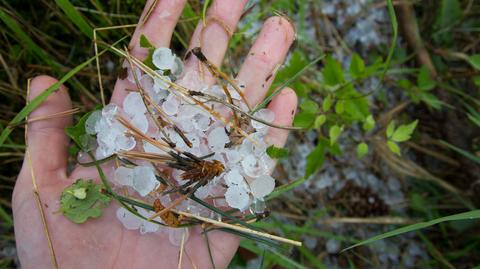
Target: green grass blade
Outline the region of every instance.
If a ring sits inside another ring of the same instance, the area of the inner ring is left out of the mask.
[[[451,149],[462,155],[467,158],[475,162],[480,164],[480,157],[477,156],[467,151],[457,147],[445,141],[441,141],[441,143],[447,146]]]
[[[3,219],[3,224],[8,228],[12,227],[13,223],[12,217],[5,211],[3,207],[0,206],[0,219]]]
[[[306,181],[307,180],[306,176],[286,184],[280,186],[276,188],[275,189],[272,193],[267,196],[266,200],[270,200],[277,197],[286,192],[298,186]]]
[[[21,45],[28,51],[36,57],[39,61],[44,62],[50,66],[54,68],[58,68],[62,65],[55,61],[41,48],[29,37],[27,33],[24,32],[18,23],[1,8],[0,9],[0,19],[13,33],[19,44]]]
[[[55,1],[59,7],[60,7],[70,20],[74,24],[79,28],[79,30],[91,39],[93,39],[93,30],[91,26],[89,24],[70,2],[69,0],[55,0]]]
[[[447,216],[431,220],[426,222],[422,222],[414,224],[399,228],[389,232],[381,234],[360,242],[345,249],[341,252],[363,245],[369,244],[376,241],[391,237],[410,232],[422,229],[441,223],[449,221],[469,220],[476,219],[480,219],[480,210],[473,210],[471,211],[465,212],[457,214]]]
[[[58,82],[54,84],[44,91],[39,95],[29,102],[29,104],[22,109],[10,122],[9,125],[14,125],[19,123],[23,120],[35,109],[43,102],[45,101],[47,97],[51,94],[59,87],[69,79],[96,59],[96,57],[99,57],[108,50],[106,49],[98,53],[98,55],[91,58],[82,63],[71,70],[61,78]],[[0,135],[0,149],[3,145],[3,144],[12,131],[14,129],[8,126],[2,130],[2,132]],[[123,40],[123,38],[111,45],[114,46]],[[0,11],[0,17],[1,15],[1,9]]]

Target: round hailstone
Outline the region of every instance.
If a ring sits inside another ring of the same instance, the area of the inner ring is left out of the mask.
[[[224,179],[225,179],[225,183],[230,187],[234,185],[241,185],[239,184],[243,183],[244,179],[243,177],[238,170],[236,168],[232,170],[225,174]]]
[[[131,150],[136,146],[136,142],[134,138],[121,135],[118,135],[115,140],[116,148],[119,150],[127,151]]]
[[[131,124],[142,132],[142,133],[146,133],[148,129],[148,125],[149,126],[147,117],[143,114],[137,114],[136,116],[135,114],[131,120]]]
[[[176,246],[180,246],[183,238],[184,244],[186,243],[189,237],[189,232],[188,228],[169,228],[169,240],[172,245]]]
[[[182,60],[178,57],[175,57],[175,63],[172,69],[171,70],[171,74],[172,72],[173,76],[178,77],[181,75],[184,69],[184,64]]]
[[[97,147],[97,143],[96,139],[92,136],[87,134],[84,134],[79,137],[82,148],[85,152],[89,152],[93,150]]]
[[[242,156],[241,155],[237,150],[227,149],[226,148],[225,152],[228,162],[228,164],[235,164],[239,162],[240,162]]]
[[[102,112],[99,110],[95,111],[88,117],[88,118],[85,123],[85,129],[87,134],[93,135],[97,133],[96,126],[102,117]]]
[[[272,110],[268,109],[261,109],[254,114],[254,118],[255,117],[269,123],[273,122],[273,121],[275,118],[275,114]],[[256,129],[263,129],[267,127],[269,127],[268,126],[255,120],[252,120],[252,127]]]
[[[210,117],[206,115],[203,113],[198,113],[193,116],[193,124],[194,128],[200,131],[206,131],[209,127],[210,121]]]
[[[139,226],[141,235],[148,233],[152,233],[156,232],[159,228],[159,225],[146,220],[142,220],[140,227]],[[144,217],[147,218],[148,218],[155,213],[151,211],[148,211],[142,208],[138,208],[138,213]]]
[[[250,184],[250,188],[252,193],[255,198],[260,199],[261,199],[272,192],[275,186],[275,181],[272,177],[267,175],[264,175],[254,179]]]
[[[123,102],[123,108],[125,112],[126,113],[132,116],[136,115],[143,114],[147,111],[141,96],[140,93],[136,92],[130,92],[125,98]]]
[[[249,153],[241,162],[241,163],[243,170],[247,176],[254,177],[256,177],[260,175],[261,169],[259,165],[258,164],[257,159],[254,155],[250,154]]]
[[[224,149],[225,144],[229,142],[229,138],[225,131],[223,127],[217,127],[210,132],[207,137],[209,148],[213,151],[219,151],[223,149]]]
[[[226,201],[230,207],[238,209],[242,211],[246,208],[247,208],[250,202],[250,198],[245,189],[241,187],[237,186],[232,186],[227,189],[225,196]]]
[[[153,145],[146,141],[145,142],[144,140],[143,145],[144,152],[149,153],[159,154],[163,154],[164,152],[156,146]]]
[[[138,217],[126,209],[122,207],[121,207],[117,210],[116,214],[117,218],[121,221],[124,227],[129,230],[134,230],[139,229],[141,225],[143,220]]]
[[[132,186],[133,184],[133,169],[121,166],[117,168],[114,173],[114,178],[115,182],[121,185],[126,186]]]
[[[167,76],[161,76],[161,78],[157,77],[154,78],[154,83],[153,87],[154,91],[158,93],[162,91],[166,91],[170,86],[170,84],[165,81],[171,82],[171,79]]]
[[[109,120],[113,120],[114,117],[118,112],[119,107],[115,104],[112,103],[107,105],[102,109],[102,116]]]
[[[254,199],[250,207],[250,212],[253,214],[260,214],[264,213],[266,209],[266,205],[264,200],[258,199]]]
[[[153,169],[151,167],[143,166],[136,166],[133,170],[133,182],[132,186],[141,196],[145,196],[155,189],[158,183],[155,176]]]
[[[172,116],[176,114],[178,112],[180,104],[180,100],[173,94],[169,94],[165,101],[162,105],[162,108],[167,115]]]
[[[153,63],[158,69],[163,70],[170,70],[174,68],[175,63],[175,59],[176,57],[169,48],[163,47],[162,47],[155,49],[155,50],[152,56],[152,61]]]

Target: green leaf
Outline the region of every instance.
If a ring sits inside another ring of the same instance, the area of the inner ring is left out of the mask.
[[[346,101],[340,100],[336,102],[335,107],[335,113],[337,114],[341,114],[345,112],[345,105]]]
[[[352,77],[355,78],[359,78],[362,76],[365,71],[365,64],[362,58],[356,53],[354,53],[352,57],[349,70]]]
[[[358,158],[362,158],[364,156],[368,153],[369,149],[368,145],[366,143],[362,142],[363,143],[358,144],[357,149],[357,156]]]
[[[365,120],[362,126],[363,129],[367,132],[372,130],[375,126],[375,121],[372,115],[370,114]]]
[[[63,214],[66,217],[74,223],[83,223],[89,218],[97,218],[101,216],[103,208],[107,206],[111,198],[101,193],[102,185],[94,183],[93,180],[78,179],[76,182],[64,189],[60,198],[60,210]]]
[[[343,130],[343,126],[341,127],[337,125],[332,125],[334,126],[330,127],[329,132],[330,144],[333,145],[335,143],[342,132]]]
[[[479,87],[480,87],[480,76],[475,76],[473,79],[475,85]]]
[[[330,109],[333,103],[333,100],[331,95],[327,95],[327,97],[323,100],[322,105],[322,109],[324,112],[328,112]]]
[[[342,68],[340,63],[334,59],[331,55],[326,56],[326,61],[325,66],[322,73],[323,73],[323,78],[326,85],[330,86],[334,86],[342,83],[345,82]]]
[[[147,56],[143,62],[146,65],[150,68],[154,70],[156,69],[155,65],[153,63],[153,54],[155,50],[155,48],[150,48],[148,51],[148,52]]]
[[[300,104],[300,107],[303,111],[314,114],[314,113],[318,112],[319,108],[319,107],[317,103],[311,100],[306,100]]]
[[[323,113],[322,115],[317,116],[316,120],[315,118],[314,127],[315,129],[319,129],[326,121],[326,117]]]
[[[421,68],[417,77],[417,84],[420,89],[424,91],[428,91],[434,88],[436,83],[435,82],[435,81],[431,79],[430,74],[427,67],[424,64]]]
[[[85,135],[86,135],[85,124],[90,115],[96,111],[92,111],[83,115],[80,119],[77,124],[69,127],[66,127],[65,130],[66,134],[80,147],[82,148],[83,145],[82,140],[83,140]]]
[[[266,149],[266,152],[271,158],[278,159],[284,158],[288,156],[289,154],[289,153],[288,149],[284,148],[275,147],[273,144]]]
[[[369,244],[376,241],[395,236],[426,228],[443,222],[454,221],[470,220],[475,219],[480,219],[480,210],[473,210],[471,211],[465,212],[457,214],[439,218],[424,222],[414,224],[399,228],[389,232],[381,234],[360,242],[341,251],[344,251],[363,245]]]
[[[305,178],[307,178],[313,174],[321,168],[324,162],[325,155],[326,149],[326,145],[320,141],[319,142],[315,149],[311,151],[306,160],[307,161],[306,165]]]
[[[401,79],[397,81],[397,85],[402,88],[406,90],[407,90],[411,89],[413,85],[412,84],[408,79]]]
[[[480,157],[473,154],[463,149],[457,147],[444,141],[440,141],[444,144],[458,153],[471,160],[479,164],[480,164]]]
[[[395,142],[388,140],[387,143],[387,145],[391,151],[399,156],[401,156],[401,152],[399,146]]]
[[[442,108],[442,105],[445,104],[434,95],[430,93],[426,92],[423,92],[419,94],[419,98],[425,103],[429,106],[433,108],[438,110]]]
[[[297,113],[294,119],[293,124],[296,127],[306,128],[310,128],[312,125],[315,119],[315,114],[303,111],[302,111],[298,113]]]
[[[140,46],[143,48],[155,48],[155,47],[150,41],[143,33],[140,38]]]
[[[395,130],[395,121],[391,121],[387,127],[386,132],[387,139],[388,138],[392,138],[391,137],[393,134]]]
[[[480,70],[480,54],[474,54],[476,55],[472,55],[468,57],[468,61],[472,67],[473,67],[477,70]]]
[[[412,134],[416,127],[418,122],[418,120],[415,120],[409,124],[403,125],[401,125],[398,127],[390,138],[393,141],[398,142],[402,142],[406,141],[410,139]]]

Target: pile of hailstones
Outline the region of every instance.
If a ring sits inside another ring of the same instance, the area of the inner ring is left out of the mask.
[[[201,199],[216,197],[213,204],[218,207],[227,206],[243,211],[248,210],[253,213],[261,213],[264,209],[263,198],[274,190],[275,180],[269,175],[275,163],[266,153],[267,143],[265,139],[269,127],[252,119],[251,124],[255,131],[250,134],[251,139],[244,138],[241,144],[229,148],[225,147],[230,141],[228,134],[229,128],[201,107],[192,104],[179,97],[166,81],[174,82],[189,89],[213,95],[223,100],[227,100],[225,93],[218,85],[208,86],[198,78],[196,71],[184,72],[182,61],[167,48],[157,48],[153,54],[153,62],[163,80],[157,77],[153,78],[134,67],[133,71],[125,65],[128,70],[127,80],[135,84],[135,76],[143,89],[183,132],[193,145],[190,149],[170,126],[163,129],[178,149],[200,156],[204,156],[214,153],[210,160],[214,159],[223,163],[226,171],[195,192],[195,196]],[[96,159],[100,160],[119,152],[132,150],[165,155],[165,152],[145,141],[140,141],[129,135],[126,128],[117,121],[117,116],[122,116],[143,133],[156,140],[161,140],[162,135],[151,118],[139,92],[130,91],[121,105],[109,104],[102,109],[91,114],[86,123],[86,132],[90,135],[96,135],[95,152]],[[109,180],[115,185],[126,187],[148,201],[159,197],[163,205],[167,205],[172,201],[169,195],[160,196],[155,190],[160,185],[155,176],[155,170],[149,162],[133,160],[137,165],[133,167],[118,166]],[[156,231],[159,226],[144,221],[121,207],[116,214],[127,229],[139,229],[143,233]],[[184,210],[197,214],[212,217],[212,212],[193,202],[186,200],[175,209]],[[272,122],[275,116],[273,112],[267,109],[257,111],[254,116],[268,122]],[[229,87],[230,93],[237,105],[246,110],[246,106],[237,92]],[[181,178],[182,171],[173,169],[170,177],[180,185],[186,183]],[[208,105],[228,116],[228,108],[217,102]],[[148,216],[154,213],[139,209],[140,214]]]

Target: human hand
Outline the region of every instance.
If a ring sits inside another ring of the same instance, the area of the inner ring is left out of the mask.
[[[27,137],[31,163],[26,158],[16,183],[12,203],[18,255],[23,268],[52,268],[52,261],[47,242],[47,237],[33,191],[32,174],[33,169],[56,258],[59,268],[177,268],[179,247],[171,245],[166,235],[158,233],[146,235],[124,229],[115,214],[117,206],[112,203],[104,212],[101,218],[89,220],[81,225],[74,224],[57,212],[59,207],[59,198],[64,188],[79,178],[98,178],[97,170],[78,167],[67,176],[67,151],[69,140],[63,131],[72,121],[71,117],[64,117],[29,123]],[[267,19],[236,78],[246,85],[245,94],[251,106],[261,102],[275,77],[271,75],[278,64],[282,63],[294,38],[294,31],[291,25],[286,19],[279,17]],[[207,17],[223,23],[210,23],[202,32],[202,23],[198,26],[191,40],[190,49],[200,46],[200,36],[202,36],[202,51],[210,61],[219,66],[223,59],[230,37],[224,27],[233,30],[242,13],[246,0],[217,0],[211,5]],[[136,29],[130,45],[131,54],[138,58],[144,58],[147,52],[139,46],[139,37],[143,34],[157,47],[167,47],[186,0],[160,0],[146,24]],[[185,246],[185,256],[183,260],[183,268],[211,268],[211,263],[205,240],[199,228],[192,228],[189,239]],[[210,246],[216,268],[226,268],[238,247],[239,238],[228,233],[213,231],[208,234]],[[291,89],[284,89],[267,107],[276,113],[274,124],[287,125],[291,124],[297,101],[295,94]],[[67,90],[62,86],[31,114],[32,118],[64,111],[72,108]],[[56,82],[52,77],[40,76],[31,81],[30,100]],[[111,102],[121,105],[127,89],[136,87],[127,80],[118,79],[112,97]],[[280,129],[270,129],[269,141],[280,147],[285,143],[288,133]],[[185,66],[186,70],[195,70],[199,67],[196,57],[190,57]],[[206,76],[206,83],[214,84],[214,78]],[[146,11],[153,1],[148,1]]]

